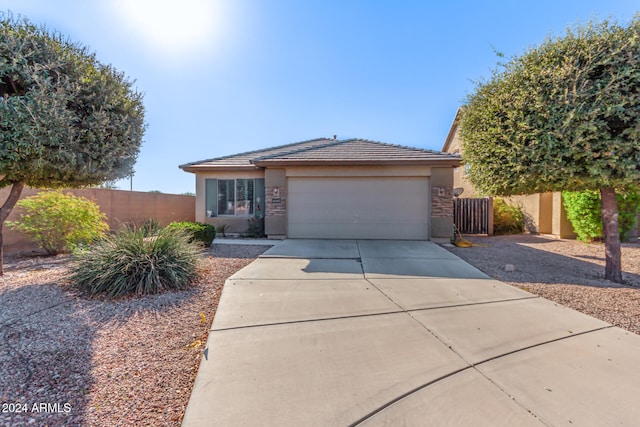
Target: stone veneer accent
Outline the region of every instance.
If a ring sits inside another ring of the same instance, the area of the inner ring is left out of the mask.
[[[287,197],[286,186],[267,186],[265,189],[265,193],[266,205],[265,216],[286,216],[286,209]],[[274,189],[278,189],[279,193],[279,196],[274,196]],[[279,203],[273,203],[273,199],[277,199],[277,198],[281,199]]]
[[[431,188],[431,217],[448,217],[453,218],[453,188],[448,186],[435,186]]]

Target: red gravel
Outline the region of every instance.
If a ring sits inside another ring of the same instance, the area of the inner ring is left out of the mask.
[[[189,290],[150,296],[112,300],[84,297],[64,281],[69,257],[5,258],[5,275],[0,278],[0,354],[0,425],[97,426],[179,426],[187,404],[224,281],[231,275],[251,262],[268,247],[234,245],[214,248],[202,266],[202,281]]]

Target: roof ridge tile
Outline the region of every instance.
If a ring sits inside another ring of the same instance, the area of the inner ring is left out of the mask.
[[[330,142],[323,144],[316,145],[305,147],[299,149],[286,152],[281,152],[263,156],[252,159],[251,162],[265,160],[270,158],[289,155],[313,150],[327,147],[337,145],[347,141],[337,140],[330,140]]]

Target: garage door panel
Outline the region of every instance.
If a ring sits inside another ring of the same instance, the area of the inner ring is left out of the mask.
[[[312,193],[326,194],[347,193],[361,194],[363,192],[369,192],[375,185],[375,191],[379,193],[394,192],[407,193],[426,192],[425,183],[428,182],[428,178],[387,178],[383,179],[377,178],[333,178],[315,179],[293,178],[289,180],[289,193],[301,193],[305,194]]]
[[[336,206],[331,209],[327,209],[325,205],[313,203],[308,203],[303,205],[299,205],[299,209],[305,210],[303,221],[296,221],[305,223],[312,222],[326,222],[330,223],[340,222],[347,223],[370,222],[375,222],[383,224],[396,223],[407,223],[405,222],[426,224],[426,218],[417,219],[414,211],[419,210],[426,212],[427,207],[420,203],[408,201],[404,205],[398,206],[390,217],[388,207],[380,207],[381,203],[364,203],[359,209],[355,209],[349,206]],[[292,217],[289,222],[296,222]],[[332,218],[330,222],[326,218]]]
[[[354,236],[354,227],[352,224],[319,223],[315,224],[290,224],[290,228],[289,233],[294,236],[299,235],[303,238],[336,239],[354,238],[363,239],[392,239],[415,240],[424,240],[426,237],[417,236],[414,225],[408,224],[400,224],[396,226],[390,226],[386,224],[379,226],[369,225],[366,227],[358,227],[357,229],[361,234]]]
[[[429,178],[406,178],[290,178],[288,182],[288,204],[287,208],[288,222],[288,236],[295,238],[359,238],[400,239],[428,239],[429,204]]]

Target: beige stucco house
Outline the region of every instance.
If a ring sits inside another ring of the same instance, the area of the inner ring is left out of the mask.
[[[567,217],[566,211],[562,203],[562,196],[560,192],[540,193],[529,195],[509,197],[511,202],[521,207],[525,215],[525,225],[528,232],[554,235],[558,237],[567,238],[576,237],[572,226]],[[467,168],[462,150],[462,141],[459,129],[459,123],[461,115],[461,109],[459,109],[453,122],[442,149],[443,152],[455,154],[462,156],[462,165],[453,170],[453,188],[463,188],[461,197],[466,198],[482,197],[467,178]]]
[[[196,221],[218,225],[225,224],[229,232],[246,233],[249,219],[253,217],[264,217],[266,234],[270,238],[291,238],[426,239],[449,238],[453,227],[452,208],[453,169],[459,166],[459,156],[434,151],[359,139],[342,140],[321,138],[286,145],[184,164],[179,168],[196,175]]]

